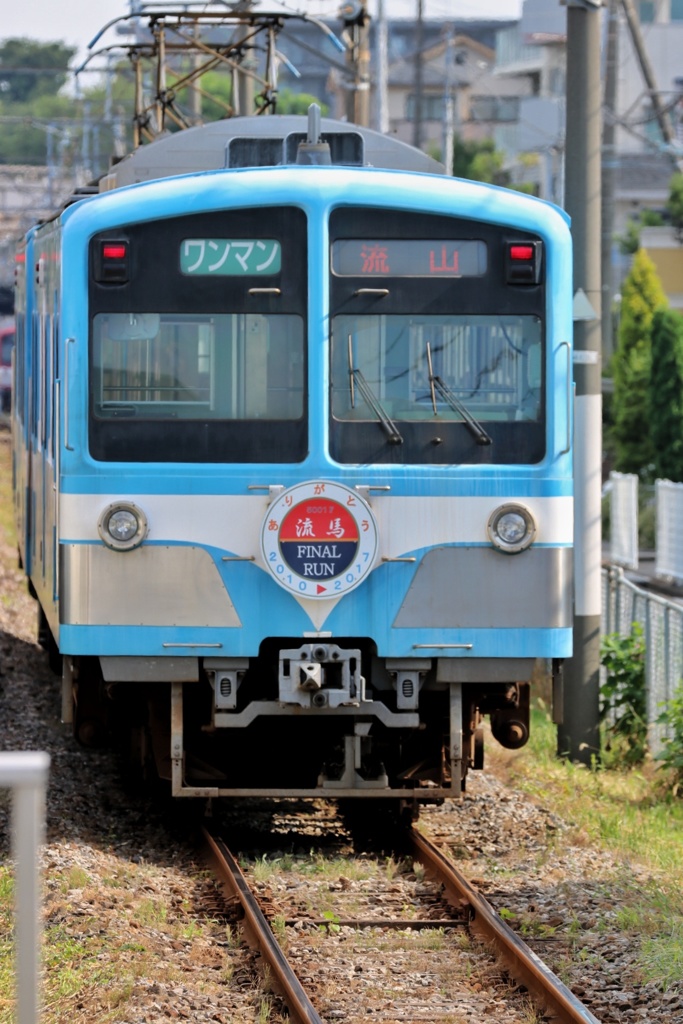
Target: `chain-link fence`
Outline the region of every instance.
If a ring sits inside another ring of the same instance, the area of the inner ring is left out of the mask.
[[[683,677],[683,607],[654,594],[648,593],[627,580],[621,568],[613,567],[602,571],[602,635],[614,633],[624,636],[631,635],[633,622],[638,622],[643,628],[646,656],[645,673],[649,745],[653,753],[658,753],[667,734],[666,726],[657,721],[663,710],[663,704],[670,700]]]

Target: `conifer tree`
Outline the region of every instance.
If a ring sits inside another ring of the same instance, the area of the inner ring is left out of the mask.
[[[652,365],[649,390],[650,435],[653,448],[653,457],[655,477],[683,483],[683,316],[677,312],[660,308],[653,317],[651,340],[652,346]]]
[[[621,472],[637,473],[644,479],[649,479],[652,473],[654,457],[649,420],[649,392],[652,356],[651,347],[651,335],[653,316],[658,308],[667,306],[667,300],[653,262],[642,248],[635,253],[631,270],[622,287],[621,317],[617,350],[613,362],[614,371],[613,420],[612,437],[615,453],[615,468]]]

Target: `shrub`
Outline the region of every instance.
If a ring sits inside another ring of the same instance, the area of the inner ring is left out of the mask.
[[[655,759],[661,762],[661,766],[671,773],[672,791],[675,796],[683,789],[683,683],[676,688],[673,696],[664,706],[664,710],[658,718],[658,722],[667,726],[670,734],[665,741],[664,749],[656,755]]]
[[[645,645],[642,628],[639,623],[633,622],[630,636],[610,634],[603,637],[601,648],[601,662],[606,671],[606,681],[600,689],[601,699],[600,714],[606,737],[606,750],[612,749],[627,765],[641,764],[647,754],[647,719],[645,677]]]

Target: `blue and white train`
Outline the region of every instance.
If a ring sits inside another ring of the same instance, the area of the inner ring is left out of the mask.
[[[13,417],[15,497],[21,560],[39,607],[40,637],[62,675],[63,715],[84,743],[101,739],[116,724],[130,728],[136,759],[171,781],[175,796],[393,798],[411,806],[461,793],[468,768],[482,765],[481,722],[489,714],[493,735],[507,747],[522,746],[529,730],[529,682],[537,658],[551,662],[556,675],[572,650],[571,249],[568,220],[559,209],[517,192],[446,177],[435,162],[408,146],[342,122],[275,116],[225,120],[165,137],[118,163],[92,194],[78,195],[55,218],[30,230],[18,252],[17,323]]]

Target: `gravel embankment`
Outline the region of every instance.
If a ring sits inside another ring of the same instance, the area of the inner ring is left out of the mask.
[[[81,750],[59,721],[60,688],[35,640],[36,611],[6,538],[0,535],[0,750],[41,749],[51,754],[45,853],[46,994],[43,1021],[47,1024],[160,1024],[169,1020],[239,1024],[280,1019],[277,1001],[270,1007],[256,976],[256,958],[236,941],[232,924],[211,914],[212,883],[195,859],[191,847],[154,807],[124,789],[113,754]],[[464,803],[428,810],[422,817],[431,834],[442,838],[461,867],[604,1024],[675,1024],[683,1021],[683,990],[663,992],[641,981],[638,966],[641,936],[626,915],[633,887],[650,881],[637,866],[621,863],[586,844],[550,810],[509,789],[492,773],[474,774]],[[7,795],[0,793],[0,849],[6,862],[9,848]],[[400,955],[383,954],[382,967],[393,977],[402,970]],[[9,991],[0,992],[0,1024],[12,1019]],[[336,1019],[345,1019],[343,1004],[336,1007]],[[475,1020],[461,1013],[453,1021]]]

